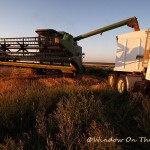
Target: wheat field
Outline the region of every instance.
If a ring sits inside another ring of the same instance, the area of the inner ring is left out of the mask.
[[[103,150],[126,149],[148,149],[150,141],[145,143],[143,139],[139,137],[145,137],[146,139],[150,139],[150,99],[148,95],[142,95],[139,93],[129,93],[125,95],[120,95],[113,89],[108,86],[107,80],[107,76],[110,70],[107,68],[92,67],[90,65],[87,69],[86,74],[77,76],[76,78],[68,78],[53,76],[54,77],[34,75],[31,69],[15,68],[1,67],[0,70],[0,149],[9,150],[64,150]]]

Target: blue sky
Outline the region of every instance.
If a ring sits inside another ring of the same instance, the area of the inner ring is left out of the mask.
[[[73,36],[77,36],[84,33],[116,22],[122,20],[135,16],[138,18],[139,23],[141,30],[150,28],[150,19],[149,15],[150,5],[150,0],[0,0],[0,16],[1,20],[0,29],[0,37],[13,37],[32,36],[36,36],[35,30],[39,28],[51,28],[60,31],[65,31],[73,35]],[[116,41],[115,36],[121,34],[133,31],[131,28],[125,26],[103,33],[103,35],[98,35],[79,41],[78,44],[82,46],[85,56],[84,61],[105,62],[114,62],[115,58],[116,46]]]

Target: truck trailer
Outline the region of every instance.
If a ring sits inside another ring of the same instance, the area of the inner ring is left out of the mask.
[[[139,91],[146,94],[150,92],[150,29],[146,30],[143,30],[124,34],[116,36],[117,47],[115,63],[114,71],[108,77],[108,82],[111,87],[116,89],[120,93],[125,93],[128,91],[132,91],[137,92]]]

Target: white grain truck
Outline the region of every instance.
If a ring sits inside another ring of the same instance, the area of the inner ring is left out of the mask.
[[[143,93],[150,93],[150,29],[146,30],[144,30],[133,32],[127,33],[122,35],[118,35],[116,38],[117,43],[117,47],[115,65],[114,72],[109,75],[108,77],[108,81],[109,85],[113,88],[116,88],[119,93],[124,93],[128,91],[140,91]]]

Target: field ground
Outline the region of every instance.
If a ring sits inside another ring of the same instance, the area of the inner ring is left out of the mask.
[[[129,93],[125,95],[119,95],[115,90],[110,88],[107,83],[107,77],[113,66],[84,65],[86,66],[86,73],[83,75],[79,75],[75,78],[53,77],[33,75],[31,69],[1,67],[0,70],[0,149],[23,150],[31,149],[32,150],[53,149],[76,150],[80,149],[93,150],[102,150],[127,149],[147,150],[150,145],[150,99],[148,95],[142,95],[139,93]]]

